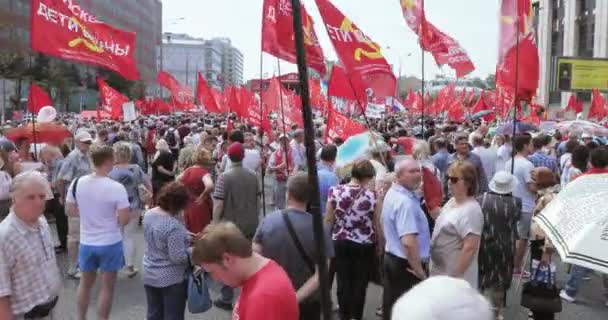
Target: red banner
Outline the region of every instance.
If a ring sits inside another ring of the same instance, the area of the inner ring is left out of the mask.
[[[187,110],[191,109],[194,103],[194,97],[191,88],[180,83],[173,76],[166,72],[161,70],[158,74],[157,80],[161,85],[169,90],[172,94],[173,98],[172,102],[175,106],[181,110]]]
[[[31,0],[31,11],[30,40],[32,49],[46,54],[68,60],[97,65],[113,71],[130,80],[137,80],[140,76],[134,57],[136,36],[134,32],[130,32],[118,29],[100,21],[93,15],[82,8],[72,0]]]
[[[367,99],[365,90],[365,86],[359,77],[353,76],[349,77],[341,66],[333,65],[328,86],[328,96],[342,98],[351,101],[357,101],[358,105],[362,106],[364,112],[367,105]]]
[[[113,88],[111,87],[104,81],[99,77],[97,77],[97,80],[100,97],[101,104],[104,108],[104,110],[108,111],[113,119],[118,119],[122,115],[123,111],[123,104],[129,101],[129,99]]]
[[[575,95],[571,94],[566,108],[565,111],[566,112],[572,111],[576,114],[581,113],[583,110],[583,101],[578,101]]]
[[[606,100],[599,91],[598,89],[592,89],[592,99],[588,115],[588,119],[592,119],[594,118],[598,120],[596,121],[600,121],[608,115],[607,104]]]
[[[329,142],[329,140],[334,138],[339,137],[345,140],[350,137],[357,134],[367,131],[366,126],[360,123],[356,122],[341,114],[337,112],[330,106],[328,117],[326,131],[326,141]]]
[[[222,113],[218,105],[218,102],[205,79],[199,71],[198,78],[196,94],[197,99],[199,104],[203,105],[207,112],[214,113]]]
[[[52,100],[46,92],[41,88],[32,82],[30,88],[28,99],[28,111],[32,113],[37,114],[42,107],[49,106],[53,106]]]
[[[437,64],[440,66],[447,64],[456,71],[456,76],[459,78],[468,74],[475,69],[474,65],[468,56],[466,52],[457,41],[441,31],[431,23],[426,20],[424,9],[424,0],[408,0],[404,1],[400,1],[404,17],[408,25],[419,37],[421,47],[432,54]]]
[[[297,63],[294,34],[292,8],[290,0],[264,0],[263,8],[262,31],[262,50],[283,60],[293,63]],[[301,6],[304,38],[304,42],[306,53],[307,65],[313,69],[317,70],[321,75],[325,74],[326,70],[323,52],[314,29],[314,24],[312,19],[308,14],[304,6]]]
[[[539,61],[538,50],[535,43],[534,35],[533,12],[530,0],[501,0],[500,25],[499,56],[496,75],[496,82],[497,88],[503,88],[505,93],[512,96],[509,100],[515,101],[516,100],[531,101],[536,94],[539,81]]]
[[[328,0],[316,0],[319,11],[324,21],[327,32],[332,42],[338,56],[345,69],[348,76],[358,78],[363,82],[365,90],[367,96],[377,99],[382,99],[395,96],[396,84],[396,79],[389,65],[383,56],[379,45],[374,42],[359,29],[351,20],[346,17]]]

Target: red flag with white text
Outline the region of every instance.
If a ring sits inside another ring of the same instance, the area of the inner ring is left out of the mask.
[[[103,80],[98,76],[97,80],[101,103],[105,110],[111,114],[112,119],[118,119],[122,115],[123,111],[123,104],[129,101],[129,99],[113,88],[111,87]]]
[[[49,96],[44,90],[34,83],[32,81],[30,88],[28,99],[28,111],[35,114],[39,112],[42,107],[49,106],[53,106],[53,102]]]
[[[407,24],[419,37],[420,44],[423,50],[430,52],[439,66],[447,64],[456,71],[456,76],[459,78],[464,76],[476,69],[465,50],[457,41],[441,31],[426,19],[424,8],[424,0],[400,0],[403,14]]]
[[[364,85],[366,95],[374,98],[378,100],[383,100],[387,97],[391,97],[395,96],[396,80],[390,66],[385,59],[378,44],[374,42],[366,35],[349,19],[341,12],[328,0],[316,0],[317,5],[324,22],[328,35],[332,42],[336,52],[349,77],[355,77],[360,79]]]
[[[30,23],[30,38],[31,48],[36,51],[63,59],[96,65],[114,71],[129,80],[138,80],[140,76],[134,56],[136,37],[135,33],[119,29],[98,20],[96,16],[84,9],[73,0],[32,0],[30,4],[31,8]]]
[[[297,63],[294,35],[292,8],[290,0],[264,0],[263,6],[262,29],[262,51],[266,52],[279,58],[292,63]],[[306,53],[307,65],[324,76],[326,69],[323,52],[314,29],[314,22],[303,5],[301,7],[302,15],[304,42]]]
[[[328,142],[332,139],[339,137],[345,140],[350,137],[358,134],[367,131],[366,126],[360,123],[354,121],[336,111],[330,106],[327,120],[326,131],[326,142]]]

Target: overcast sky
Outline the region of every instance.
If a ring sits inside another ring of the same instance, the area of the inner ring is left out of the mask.
[[[187,33],[193,36],[206,38],[217,37],[229,37],[235,47],[241,50],[244,56],[244,81],[259,77],[260,59],[262,0],[163,0],[163,26],[165,32]],[[496,62],[498,27],[498,0],[471,0],[461,1],[439,0],[425,0],[427,19],[440,29],[457,40],[466,49],[477,69],[470,75],[484,78],[490,73],[494,73]],[[332,2],[366,34],[383,47],[383,52],[389,63],[393,64],[395,73],[399,74],[399,64],[403,75],[421,76],[421,55],[416,36],[405,24],[400,8],[399,0],[332,0]],[[315,0],[302,0],[315,22],[315,28],[325,54],[326,58],[335,60],[336,56],[315,4]],[[437,68],[431,55],[425,54],[425,74],[428,79],[442,73],[451,76],[455,73],[448,67]],[[276,58],[264,54],[263,71],[267,76],[277,73]],[[296,66],[281,61],[281,73],[296,71]]]

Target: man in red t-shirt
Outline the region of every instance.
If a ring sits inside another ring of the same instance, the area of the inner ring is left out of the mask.
[[[299,320],[299,311],[295,291],[287,274],[277,263],[258,254],[253,252],[251,243],[232,222],[224,222],[216,224],[210,224],[203,232],[202,237],[195,242],[192,257],[194,263],[201,266],[215,279],[233,288],[241,287],[240,296],[234,308],[232,320]]]

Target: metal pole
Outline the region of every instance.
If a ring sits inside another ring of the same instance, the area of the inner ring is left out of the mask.
[[[278,79],[276,80],[279,81],[279,97],[280,105],[281,117],[283,132],[284,135],[287,135],[286,129],[285,118],[284,106],[283,104],[282,85]],[[290,168],[289,167],[289,153],[288,151],[289,145],[288,143],[284,143],[285,158],[287,173],[289,175]],[[280,65],[280,60],[277,56],[277,68],[279,76],[279,78],[281,74]],[[293,168],[294,170],[295,172],[295,168]]]
[[[517,26],[516,45],[515,68],[515,86],[513,104],[513,128],[511,142],[512,147],[513,145],[513,141],[515,137],[516,133],[517,117],[517,107],[519,104],[518,91],[519,69],[519,51],[520,35],[521,17],[519,14],[519,2],[517,2],[517,7],[516,11],[518,16],[516,20]],[[514,172],[515,154],[514,150],[512,150],[511,174],[515,173]]]
[[[259,85],[260,85],[259,89],[260,95],[260,121],[259,132],[261,151],[262,157],[264,154],[264,144],[263,140],[264,132],[263,128],[264,124],[264,119],[265,115],[263,111],[263,93],[262,95],[263,87],[263,50],[260,53],[260,81]],[[260,171],[261,175],[262,185],[261,189],[262,193],[262,204],[263,216],[266,216],[265,188],[265,170],[266,170],[265,166],[262,166]],[[252,93],[256,96],[252,89]]]
[[[309,183],[311,195],[311,201],[309,205],[310,212],[313,216],[313,224],[317,248],[319,255],[318,265],[321,299],[322,313],[323,319],[330,320],[332,316],[327,264],[327,256],[325,242],[323,222],[323,218],[320,211],[320,194],[318,180],[314,140],[314,128],[312,118],[312,111],[310,107],[308,76],[304,44],[304,38],[302,28],[301,5],[299,0],[291,0],[297,59],[299,74],[299,84],[301,87],[302,112],[304,124]]]
[[[422,95],[421,118],[421,125],[422,131],[421,129],[422,138],[424,141],[425,127],[425,54],[422,43],[422,37],[420,37],[421,47],[421,69],[422,77],[421,75],[422,86],[421,95]],[[420,25],[421,30],[419,34],[424,35],[424,27],[426,20],[424,12],[424,0],[421,0],[422,9],[423,17],[422,22]]]

